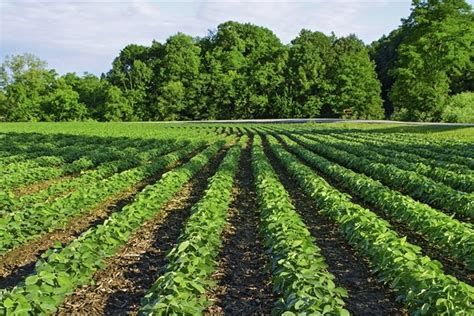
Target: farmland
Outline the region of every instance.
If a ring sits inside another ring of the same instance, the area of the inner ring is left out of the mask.
[[[205,124],[85,123],[4,123],[0,127],[0,315],[56,314],[157,315],[169,314],[380,315],[474,315],[474,128],[369,124]]]

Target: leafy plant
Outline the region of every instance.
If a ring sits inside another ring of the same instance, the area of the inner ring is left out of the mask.
[[[177,244],[167,255],[168,263],[165,268],[165,272],[158,278],[142,300],[142,306],[139,315],[162,314],[201,314],[205,308],[211,304],[206,296],[206,290],[212,287],[214,283],[209,277],[216,267],[216,259],[222,244],[221,234],[226,223],[228,207],[232,199],[232,190],[235,174],[237,170],[242,145],[246,143],[248,137],[244,136],[238,145],[233,146],[226,155],[214,175],[210,180],[204,195],[197,204],[193,206],[190,217],[187,222]]]
[[[124,207],[120,212],[114,213],[102,224],[90,229],[84,233],[72,243],[63,248],[52,249],[45,253],[35,266],[35,273],[27,277],[24,282],[15,287],[11,290],[0,293],[0,314],[30,314],[41,315],[54,313],[65,297],[73,291],[79,285],[90,283],[94,272],[104,267],[105,259],[112,256],[145,221],[153,217],[168,200],[172,198],[191,177],[200,170],[219,149],[225,141],[218,141],[194,157],[184,165],[164,174],[158,182],[148,186],[136,196],[134,202]]]
[[[271,313],[277,315],[291,312],[297,314],[331,314],[348,315],[343,298],[347,296],[346,290],[335,285],[334,276],[327,270],[327,266],[319,248],[315,245],[310,233],[292,205],[289,196],[271,166],[263,151],[260,137],[255,135],[252,151],[252,167],[255,177],[255,184],[262,221],[261,232],[270,261],[269,266],[273,276],[272,281],[274,290],[280,298]]]
[[[421,255],[420,248],[407,242],[405,238],[401,238],[390,228],[390,224],[371,211],[351,202],[349,196],[338,191],[331,186],[311,169],[274,142],[271,142],[271,149],[306,194],[310,195],[322,214],[328,216],[339,224],[342,233],[350,243],[369,259],[380,280],[391,284],[398,294],[398,298],[404,301],[411,314],[445,314],[468,315],[474,313],[474,288],[450,276],[444,274],[439,263]]]

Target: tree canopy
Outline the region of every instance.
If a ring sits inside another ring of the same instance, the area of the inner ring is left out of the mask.
[[[474,55],[474,14],[471,7],[463,0],[431,0],[425,1],[415,0],[412,4],[411,15],[403,21],[402,26],[387,37],[383,38],[372,45],[372,55],[378,66],[377,70],[383,84],[384,95],[393,107],[395,118],[407,120],[437,121],[441,119],[452,95],[466,91],[473,91]],[[389,107],[385,109],[389,112],[393,109]]]
[[[113,61],[111,70],[99,77],[88,73],[81,76],[71,73],[60,76],[43,61],[30,54],[8,56],[0,67],[0,119],[10,121],[36,121],[91,120],[108,121],[156,120],[180,120],[305,117],[345,117],[370,119],[389,118],[432,121],[443,120],[473,121],[470,91],[474,90],[474,15],[471,7],[463,0],[413,0],[410,16],[403,20],[400,27],[369,45],[365,45],[355,34],[344,37],[304,29],[286,46],[270,29],[252,24],[229,21],[221,24],[203,38],[194,38],[182,33],[171,36],[163,43],[153,41],[150,46],[131,44],[124,47]]]

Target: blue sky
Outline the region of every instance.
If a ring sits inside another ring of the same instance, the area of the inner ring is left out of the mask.
[[[411,0],[380,0],[360,1],[356,0],[298,1],[197,1],[152,1],[138,0],[120,1],[104,0],[100,1],[82,0],[45,1],[41,0],[0,0],[0,62],[8,55],[29,52],[48,62],[48,66],[56,69],[59,73],[74,72],[81,74],[86,71],[97,74],[108,71],[114,58],[125,45],[132,43],[150,45],[153,39],[163,42],[168,37],[180,31],[193,36],[205,36],[209,29],[215,29],[217,25],[228,20],[252,23],[270,28],[285,44],[295,37],[302,28],[321,31],[328,34],[332,31],[339,36],[355,33],[368,44],[400,25],[400,19],[409,16]]]

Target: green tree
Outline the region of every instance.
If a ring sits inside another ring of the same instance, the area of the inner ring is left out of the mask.
[[[461,123],[474,123],[474,92],[465,92],[451,96],[447,107],[443,110],[442,117],[442,121],[446,122]]]
[[[394,72],[396,78],[390,95],[391,100],[395,107],[395,117],[400,119],[413,120],[436,121],[440,119],[444,108],[449,100],[450,87],[453,79],[457,83],[463,74],[471,72],[474,55],[474,15],[470,6],[464,0],[432,0],[426,1],[414,0],[412,6],[412,11],[410,16],[404,23],[408,30],[408,34],[404,42],[398,49],[398,55],[397,68]]]
[[[216,32],[211,32],[203,42],[205,69],[209,76],[205,86],[210,87],[207,91],[209,102],[217,108],[211,112],[218,113],[218,118],[264,118],[278,115],[273,106],[277,93],[284,82],[284,73],[287,56],[287,51],[273,32],[266,28],[247,23],[241,23],[229,21],[219,25]]]
[[[396,67],[396,63],[398,56],[397,50],[404,40],[407,34],[406,28],[402,26],[393,31],[387,36],[382,36],[379,40],[372,42],[369,48],[369,54],[371,58],[375,63],[377,76],[381,83],[382,88],[381,93],[384,105],[385,115],[387,118],[391,116],[394,110],[393,105],[389,97],[389,93],[393,85],[394,81],[393,73]]]
[[[108,89],[110,84],[104,79],[102,79],[92,74],[86,73],[81,77],[78,76],[74,73],[68,73],[62,77],[79,95],[79,102],[83,104],[87,107],[87,111],[90,117],[99,120],[106,120],[103,116],[103,107],[104,109]]]
[[[334,43],[334,51],[335,57],[329,68],[330,77],[331,77],[332,92],[329,102],[333,111],[341,116],[345,115],[343,110],[350,109],[352,113],[351,118],[364,119],[378,119],[383,118],[383,113],[382,100],[380,96],[381,91],[381,87],[376,75],[374,63],[370,60],[367,49],[363,42],[354,35],[337,39]]]
[[[112,68],[107,75],[107,78],[110,83],[120,88],[124,96],[133,109],[134,115],[140,119],[147,119],[150,115],[150,101],[148,97],[151,88],[153,76],[153,72],[152,65],[150,61],[150,48],[140,45],[131,44],[125,47],[113,61]]]
[[[288,99],[288,96],[284,96],[292,106],[288,106],[288,110],[283,110],[289,117],[318,117],[323,106],[328,104],[329,98],[333,89],[329,76],[330,65],[334,62],[333,44],[335,40],[334,36],[327,36],[320,32],[313,32],[303,29],[300,33],[298,37],[293,40],[289,49],[289,55],[287,69],[287,78],[289,93],[292,99]]]
[[[56,72],[53,70],[47,70],[45,62],[30,54],[22,54],[24,55],[8,56],[0,67],[0,88],[4,95],[2,102],[0,106],[1,116],[10,121],[36,121],[41,119],[42,115],[42,111],[41,107],[42,99],[50,93],[55,82]]]
[[[199,95],[200,81],[200,48],[192,37],[181,33],[178,33],[167,40],[163,47],[163,56],[158,65],[159,69],[159,77],[158,96],[155,102],[155,117],[158,119],[167,120],[194,119],[199,117],[201,109],[197,108],[197,99]]]
[[[134,113],[133,108],[128,99],[124,97],[122,92],[117,86],[112,86],[108,88],[106,95],[106,99],[103,112],[103,116],[105,120],[110,121],[129,121],[136,120]]]
[[[65,79],[59,78],[55,84],[54,90],[49,94],[43,98],[42,103],[43,116],[42,119],[48,121],[71,121],[82,120],[88,117],[87,108],[84,104],[79,102],[79,95],[71,86],[67,84]]]

